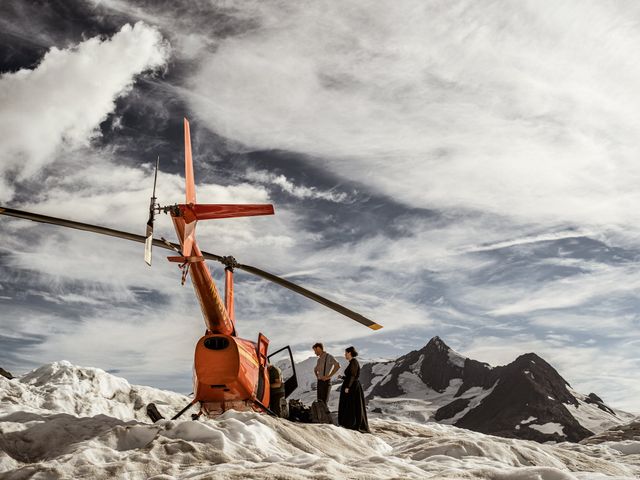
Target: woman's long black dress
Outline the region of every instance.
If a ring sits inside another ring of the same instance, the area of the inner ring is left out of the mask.
[[[343,427],[356,430],[363,432],[369,432],[369,428],[363,391],[359,379],[360,367],[358,361],[353,357],[344,372],[344,379],[340,391],[338,422]],[[348,393],[344,392],[346,388],[350,389]]]

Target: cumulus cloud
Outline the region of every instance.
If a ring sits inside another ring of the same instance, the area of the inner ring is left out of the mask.
[[[121,30],[110,38],[91,38],[71,48],[65,49],[51,48],[33,70],[22,69],[16,72],[3,74],[0,78],[0,102],[3,107],[0,123],[3,139],[0,145],[0,173],[4,176],[9,172],[23,180],[35,174],[53,161],[67,147],[85,146],[96,133],[96,128],[115,107],[115,100],[129,91],[137,75],[145,71],[161,67],[168,60],[169,48],[156,28],[141,23],[123,26]],[[5,193],[5,200],[12,197]]]

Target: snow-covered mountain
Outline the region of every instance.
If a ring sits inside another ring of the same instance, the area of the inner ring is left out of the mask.
[[[583,395],[573,390],[554,368],[533,352],[522,355],[508,365],[496,367],[464,357],[450,348],[438,337],[433,337],[422,349],[411,352],[393,361],[365,363],[361,371],[361,380],[373,416],[423,422],[435,421],[494,435],[540,441],[579,441],[613,426],[624,424],[632,419],[633,415],[610,408],[595,394]],[[314,398],[314,392],[305,390],[310,383],[306,380],[296,395],[306,401]],[[338,394],[333,392],[331,402],[335,408]],[[309,367],[301,364],[296,371],[303,372]]]
[[[153,399],[165,414],[177,411],[189,400],[184,395],[135,385],[98,369],[77,367],[65,361],[44,366],[22,377],[11,379],[0,376],[0,479],[7,480],[34,478],[58,479],[87,478],[98,480],[115,478],[164,480],[181,479],[353,479],[437,479],[536,480],[634,479],[640,476],[640,441],[620,438],[591,445],[565,443],[546,445],[528,441],[496,437],[437,423],[422,424],[379,418],[371,419],[372,434],[363,434],[330,425],[299,424],[251,412],[228,412],[216,419],[190,420],[188,414],[176,421],[162,420],[152,425],[146,418],[144,405]]]

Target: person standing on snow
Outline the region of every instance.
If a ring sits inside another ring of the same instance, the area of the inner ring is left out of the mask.
[[[338,424],[343,427],[363,432],[370,433],[367,416],[364,395],[359,379],[360,367],[359,363],[356,359],[358,353],[352,345],[345,350],[345,358],[349,363],[344,372],[344,376],[343,383],[340,390],[340,396],[338,418]]]
[[[338,372],[340,365],[334,357],[325,351],[322,343],[315,343],[312,348],[318,359],[314,372],[317,379],[317,399],[323,401],[327,406],[330,390],[330,384],[331,378]]]
[[[287,418],[285,395],[285,390],[281,370],[276,366],[270,363],[268,365],[268,371],[270,386],[270,396],[269,409],[279,417]]]

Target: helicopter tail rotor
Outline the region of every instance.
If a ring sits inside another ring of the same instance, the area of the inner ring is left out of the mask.
[[[145,248],[144,255],[145,261],[150,267],[152,262],[153,229],[154,225],[155,215],[158,206],[156,202],[157,199],[155,195],[159,162],[159,155],[156,162],[152,197],[150,198],[149,214],[149,218],[147,222],[146,229]]]
[[[191,205],[195,205],[196,203],[195,184],[192,156],[192,152],[190,136],[190,128],[188,120],[184,117],[184,134],[185,156],[185,169],[186,191],[186,204]]]
[[[190,128],[188,120],[184,118],[185,171],[185,180],[186,202],[175,206],[171,212],[182,247],[182,251],[185,258],[199,258],[191,256],[195,243],[195,232],[197,220],[205,220],[264,215],[274,215],[273,205],[267,204],[197,204],[190,134]]]

